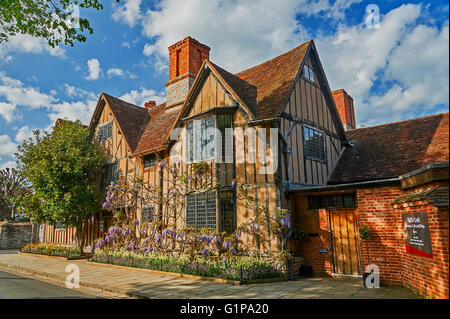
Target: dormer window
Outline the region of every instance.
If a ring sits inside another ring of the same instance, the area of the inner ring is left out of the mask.
[[[112,121],[108,122],[99,126],[98,129],[98,142],[101,143],[105,142],[107,140],[112,137]]]
[[[304,76],[308,81],[315,82],[315,77],[314,70],[308,66],[306,65],[304,65]]]

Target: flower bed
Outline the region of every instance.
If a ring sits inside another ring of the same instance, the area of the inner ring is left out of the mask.
[[[80,250],[72,247],[69,247],[52,244],[40,243],[33,243],[25,245],[21,250],[22,253],[27,253],[44,255],[51,256],[65,257],[69,259],[72,258],[76,258],[81,257]]]
[[[236,256],[226,259],[196,257],[192,260],[185,255],[166,255],[154,253],[147,254],[143,254],[127,251],[100,251],[95,254],[90,261],[94,262],[147,269],[176,273],[240,281],[274,278],[278,278],[284,275],[282,271],[274,267],[270,262],[263,258],[243,256]]]

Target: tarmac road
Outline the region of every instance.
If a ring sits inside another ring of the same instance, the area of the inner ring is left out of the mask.
[[[80,292],[75,289],[69,289],[29,278],[22,277],[6,272],[0,271],[0,299],[72,299],[95,298],[100,298],[98,297]]]

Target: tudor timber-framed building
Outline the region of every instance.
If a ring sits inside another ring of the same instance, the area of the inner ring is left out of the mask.
[[[146,182],[168,189],[157,163],[163,161],[170,162],[170,154],[176,145],[169,137],[176,128],[186,128],[195,144],[199,133],[210,128],[233,128],[278,129],[276,159],[272,158],[268,145],[262,155],[277,162],[275,172],[267,172],[264,165],[248,156],[251,145],[255,145],[256,137],[248,134],[235,142],[232,163],[216,163],[211,153],[201,158],[209,163],[214,180],[212,189],[206,193],[188,195],[182,218],[183,224],[200,228],[205,226],[222,231],[230,231],[248,218],[249,211],[237,196],[233,181],[247,185],[249,194],[273,212],[277,207],[291,209],[294,223],[306,227],[308,237],[300,243],[291,241],[290,249],[301,254],[306,264],[319,274],[361,275],[365,266],[375,262],[379,263],[382,283],[407,285],[429,295],[448,298],[448,197],[443,196],[442,187],[448,191],[448,113],[378,126],[357,129],[352,97],[343,89],[331,91],[315,45],[312,40],[268,61],[235,74],[230,73],[209,60],[209,47],[189,37],[169,47],[169,79],[166,85],[166,102],[159,105],[150,100],[141,108],[102,92],[88,128],[109,150],[110,160],[105,171],[106,181],[116,179],[119,171],[126,175],[142,175]],[[429,224],[435,260],[420,260],[421,266],[444,274],[430,287],[414,283],[412,272],[417,268],[417,261],[403,251],[404,236],[401,224],[401,215],[417,208],[426,211],[436,224]],[[73,240],[73,230],[56,230],[51,226],[46,226],[45,241],[69,243]],[[356,230],[362,225],[372,226],[376,240],[371,244],[360,241]],[[261,252],[278,252],[281,244],[274,240],[263,244],[254,243]],[[183,169],[191,171],[190,150],[178,155],[189,160],[183,164]],[[90,225],[90,239],[98,237],[98,221]],[[106,229],[110,222],[105,211],[99,215]],[[362,251],[372,246],[371,258],[366,258]],[[244,161],[237,161],[236,155],[243,151]],[[422,199],[418,203],[405,205],[418,198]],[[146,208],[141,211],[139,218],[144,218]],[[440,230],[447,224],[447,232]],[[414,197],[412,191],[421,193]]]

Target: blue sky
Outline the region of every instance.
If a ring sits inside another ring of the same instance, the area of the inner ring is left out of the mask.
[[[367,126],[448,111],[449,103],[449,1],[425,1],[297,0],[257,0],[253,1],[235,0],[222,1],[182,0],[123,0],[118,5],[114,1],[104,0],[104,10],[98,11],[81,9],[80,15],[90,19],[94,32],[85,43],[76,43],[75,47],[61,46],[53,50],[41,39],[20,35],[0,44],[0,169],[15,165],[14,153],[18,144],[31,135],[32,129],[49,129],[57,118],[79,119],[88,124],[101,91],[141,106],[148,100],[164,101],[167,78],[167,47],[189,35],[211,47],[210,59],[230,71],[237,72],[274,57],[310,39],[316,43],[331,89],[344,88],[354,99],[357,124]],[[372,28],[365,21],[367,7],[370,3],[377,5],[380,13],[378,28]]]

